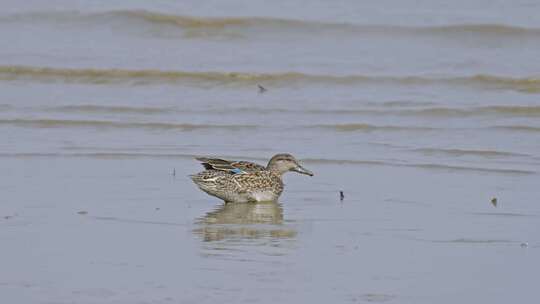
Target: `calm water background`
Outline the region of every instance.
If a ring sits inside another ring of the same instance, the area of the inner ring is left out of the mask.
[[[538,299],[540,228],[540,1],[273,1],[91,1],[4,1],[0,1],[0,296],[1,303],[327,303],[358,302],[421,303],[532,303]],[[280,203],[225,205],[199,191],[186,176],[202,168],[192,158],[198,154],[264,162],[277,152],[292,152],[317,174],[312,178],[289,173]],[[345,191],[345,201],[339,202],[339,190]],[[269,90],[260,95],[258,83]],[[489,201],[498,198],[497,208]]]

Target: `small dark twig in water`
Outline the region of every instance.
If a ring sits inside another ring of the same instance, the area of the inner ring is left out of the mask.
[[[175,177],[176,173],[175,168],[173,168],[173,171],[172,176]]]
[[[266,88],[259,84],[257,85],[259,89],[259,93],[261,94],[266,92],[267,90]]]
[[[497,198],[492,198],[491,203],[494,207],[497,207]]]
[[[340,201],[343,201],[345,197],[344,194],[344,192],[342,191],[340,191]]]

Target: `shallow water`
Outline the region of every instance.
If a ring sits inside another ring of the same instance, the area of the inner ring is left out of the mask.
[[[532,302],[536,297],[535,284],[539,280],[540,176],[540,19],[536,18],[540,2],[520,1],[507,4],[476,1],[410,3],[293,1],[270,5],[260,1],[200,2],[95,1],[88,5],[59,1],[4,1],[0,20],[0,135],[0,244],[0,295],[8,303],[295,303],[303,302],[482,303]],[[294,153],[316,176],[286,175],[286,189],[279,203],[226,205],[198,190],[187,176],[202,169],[192,157],[206,155],[265,163],[275,152]],[[339,191],[343,190],[346,198],[340,202]],[[258,84],[268,89],[260,94]]]

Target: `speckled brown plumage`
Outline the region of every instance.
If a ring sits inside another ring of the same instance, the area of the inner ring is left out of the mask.
[[[255,163],[244,161],[231,161],[214,158],[207,158],[201,157],[197,158],[205,168],[206,170],[191,176],[192,179],[200,189],[209,194],[229,202],[242,202],[273,201],[277,200],[281,194],[284,188],[282,180],[282,175],[288,171],[292,171],[313,176],[312,172],[302,167],[292,155],[288,154],[277,154],[269,162],[267,168]]]

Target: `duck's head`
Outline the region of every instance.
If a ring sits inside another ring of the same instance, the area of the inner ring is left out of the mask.
[[[311,171],[306,169],[300,165],[298,161],[290,154],[283,153],[281,154],[277,154],[272,157],[269,162],[266,169],[275,172],[281,175],[286,172],[291,171],[311,176],[315,175]]]

